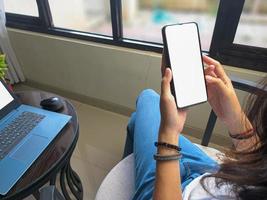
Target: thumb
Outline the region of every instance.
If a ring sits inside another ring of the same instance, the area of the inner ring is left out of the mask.
[[[170,84],[172,79],[172,72],[170,68],[166,68],[165,71],[164,75],[162,79],[161,86],[161,94],[162,96],[166,96],[171,95],[171,88]]]

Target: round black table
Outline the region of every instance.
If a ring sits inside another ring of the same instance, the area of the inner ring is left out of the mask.
[[[70,160],[79,136],[79,126],[76,112],[73,106],[69,101],[62,97],[58,97],[63,100],[64,108],[59,112],[65,114],[72,116],[70,121],[61,131],[58,135],[41,155],[32,165],[23,176],[9,192],[4,196],[0,196],[0,200],[7,199],[22,199],[32,194],[37,200],[39,197],[39,189],[47,183],[51,185],[55,185],[57,180],[57,174],[59,174],[60,188],[66,200],[70,200],[72,196],[68,193],[71,192],[74,197],[79,200],[83,199],[83,189],[81,181],[77,173],[71,168]],[[16,95],[23,104],[40,107],[40,101],[47,98],[57,96],[57,95],[41,91],[26,91],[22,92],[17,92]]]

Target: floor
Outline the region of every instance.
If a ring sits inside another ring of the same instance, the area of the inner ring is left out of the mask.
[[[77,110],[80,126],[80,136],[78,144],[72,157],[71,163],[73,167],[78,173],[82,180],[84,188],[84,199],[89,200],[94,199],[97,190],[106,174],[121,160],[125,139],[125,132],[128,120],[128,117],[96,108],[89,105],[83,104],[76,101],[72,101]]]
[[[72,167],[79,175],[82,181],[84,190],[84,200],[92,200],[94,199],[98,188],[104,178],[112,168],[114,166],[121,160],[126,136],[125,132],[128,121],[128,117],[94,107],[74,100],[70,100],[75,107],[78,115],[80,127],[80,133],[79,140],[71,160]],[[29,90],[34,89],[23,85],[15,87],[15,90]],[[192,141],[196,143],[201,142],[197,139],[192,137],[186,136]],[[214,144],[209,145],[220,149],[221,147]],[[28,197],[27,200],[32,200],[34,197]]]

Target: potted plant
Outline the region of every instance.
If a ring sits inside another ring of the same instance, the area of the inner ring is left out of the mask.
[[[8,67],[6,63],[6,56],[4,54],[0,54],[0,79],[4,80],[8,85],[8,86],[12,91],[13,89],[11,85],[7,79],[5,79],[5,75],[7,70],[8,70]]]
[[[5,73],[7,70],[7,66],[5,56],[4,54],[0,54],[0,79],[6,80],[5,79]]]

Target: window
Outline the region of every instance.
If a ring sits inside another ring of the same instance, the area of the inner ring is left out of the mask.
[[[149,42],[162,43],[161,29],[164,25],[184,22],[188,22],[193,21],[198,23],[199,28],[200,32],[200,36],[203,50],[209,50],[217,13],[219,2],[218,0],[166,0],[162,1],[148,0],[122,0],[123,31],[124,38],[135,39]]]
[[[36,0],[4,0],[4,3],[6,12],[18,14],[25,15],[33,16],[37,17],[38,15],[38,10],[36,2]]]
[[[49,3],[53,20],[53,23],[55,27],[74,30],[93,33],[97,33],[105,35],[112,35],[111,21],[110,16],[110,5],[108,0],[53,0],[49,0]]]
[[[267,72],[267,34],[265,34],[267,23],[267,0],[73,0],[4,0],[6,5],[7,17],[7,26],[32,31],[86,40],[125,47],[157,52],[162,52],[162,42],[161,29],[163,25],[175,23],[193,21],[197,22],[199,26],[202,48],[205,51],[209,51],[210,56],[216,58],[223,64],[261,71]]]
[[[246,0],[241,18],[238,26],[237,31],[235,38],[234,43],[252,46],[262,47],[267,48],[267,36],[266,32],[267,28],[267,1],[265,0]]]
[[[265,0],[237,0],[233,1],[229,0],[224,0],[220,2],[219,9],[210,50],[210,55],[224,64],[255,70],[266,72],[267,70],[267,47],[265,42],[265,37],[266,24],[264,29],[263,27],[266,10],[265,6],[266,2]],[[258,36],[261,38],[256,38]]]

